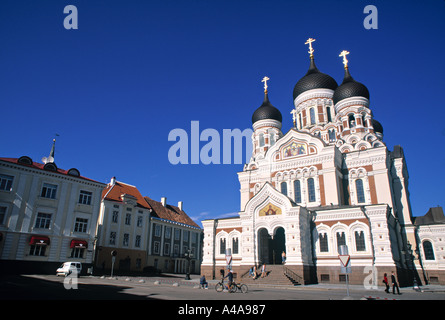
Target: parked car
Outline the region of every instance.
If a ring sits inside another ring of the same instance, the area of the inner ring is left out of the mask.
[[[70,261],[72,262],[65,262],[56,270],[56,274],[57,276],[62,275],[66,276],[71,275],[74,271],[74,275],[79,276],[82,269],[82,266],[80,262],[74,262]]]

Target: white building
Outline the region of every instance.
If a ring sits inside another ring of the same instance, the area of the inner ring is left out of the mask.
[[[59,169],[54,162],[54,144],[51,156],[44,164],[36,162],[26,156],[18,158],[0,158],[0,253],[2,268],[24,272],[45,273],[55,273],[56,268],[63,262],[72,260],[83,262],[85,271],[93,263],[93,250],[95,239],[96,223],[100,207],[101,191],[106,185],[80,175],[79,170],[74,168],[67,170]]]
[[[351,283],[362,284],[369,275],[369,270],[373,270],[375,285],[386,272],[396,271],[402,285],[413,284],[413,277],[422,282],[422,264],[417,252],[416,228],[413,224],[408,191],[408,173],[402,147],[396,146],[391,152],[383,142],[383,126],[373,118],[369,92],[365,86],[352,78],[344,54],[345,76],[340,85],[330,76],[319,71],[315,64],[311,45],[309,71],[295,85],[293,95],[294,107],[292,111],[294,127],[286,133],[282,132],[282,113],[270,103],[266,84],[263,104],[253,113],[252,122],[254,132],[252,136],[253,152],[251,159],[238,174],[241,200],[239,218],[203,220],[204,238],[202,272],[211,278],[219,274],[219,270],[226,266],[225,250],[231,248],[233,270],[241,278],[253,265],[268,264],[281,264],[281,256],[284,250],[286,257],[285,265],[280,270],[301,283],[331,282],[336,283],[344,281],[345,275],[341,272],[338,247],[348,245],[352,272],[349,276]],[[413,248],[413,254],[409,252],[410,244]],[[413,257],[416,269],[413,273]],[[426,233],[420,227],[420,234]]]

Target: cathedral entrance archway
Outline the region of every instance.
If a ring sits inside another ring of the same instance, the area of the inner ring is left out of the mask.
[[[258,253],[259,263],[272,264],[281,264],[282,260],[281,256],[283,251],[286,251],[285,235],[285,231],[283,227],[279,227],[274,230],[274,234],[271,236],[266,228],[261,228],[258,232]]]

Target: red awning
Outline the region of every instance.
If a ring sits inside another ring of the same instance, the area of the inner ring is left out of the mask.
[[[29,243],[31,245],[49,245],[50,243],[50,241],[49,237],[43,236],[31,236]]]
[[[74,239],[71,241],[70,248],[87,248],[88,246],[88,242],[84,240]]]

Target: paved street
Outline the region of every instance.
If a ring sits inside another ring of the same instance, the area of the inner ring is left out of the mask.
[[[346,285],[313,285],[292,287],[288,286],[262,287],[254,285],[249,285],[249,292],[245,294],[239,293],[215,292],[214,287],[215,281],[210,281],[209,290],[199,289],[197,276],[192,276],[192,280],[186,281],[181,277],[164,277],[152,278],[130,277],[118,277],[111,279],[107,277],[79,277],[76,289],[66,290],[64,284],[65,278],[52,275],[24,275],[20,276],[1,276],[0,281],[0,299],[27,300],[43,299],[82,300],[209,300],[248,300],[252,301],[271,300],[343,300],[346,296]],[[401,295],[386,294],[383,290],[367,290],[361,286],[354,285],[349,287],[350,299],[356,300],[363,299],[377,299],[382,300],[386,299],[407,300],[445,300],[445,286],[426,287],[424,292],[417,292],[410,288],[401,288]]]

